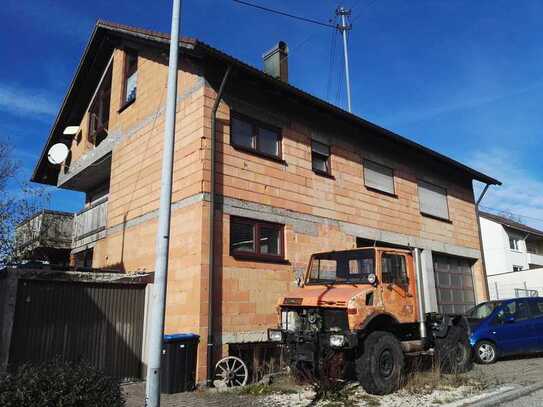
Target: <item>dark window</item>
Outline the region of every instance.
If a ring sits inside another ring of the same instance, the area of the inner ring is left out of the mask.
[[[129,50],[125,50],[124,69],[123,89],[121,105],[125,105],[134,101],[136,97],[137,85],[137,71],[138,55],[136,51],[128,49]]]
[[[543,317],[543,300],[534,300],[529,302],[532,317],[536,318],[540,318]]]
[[[513,272],[518,272],[523,270],[523,267],[519,265],[513,265]]]
[[[89,110],[89,127],[88,138],[91,143],[97,146],[107,137],[108,131],[110,105],[111,91],[111,85],[112,71],[110,67],[104,77],[96,93]]]
[[[385,253],[382,257],[382,283],[392,283],[400,285],[407,285],[408,281],[407,274],[405,258],[404,256],[400,255]]]
[[[281,130],[272,126],[267,125],[243,115],[233,113],[231,117],[231,144],[236,147],[255,152],[268,157],[281,158]]]
[[[510,249],[517,251],[520,251],[520,238],[516,236],[510,235],[509,234],[509,239]]]
[[[259,258],[280,259],[284,258],[283,241],[283,225],[243,218],[231,217],[230,230],[230,250],[232,255],[237,256],[242,256]]]
[[[330,150],[330,146],[316,141],[312,141],[312,168],[316,173],[326,175],[331,175],[331,170],[330,159],[331,155]]]
[[[385,192],[391,194],[395,194],[394,184],[394,180],[393,169],[377,163],[365,159],[364,164],[364,182],[366,187]]]

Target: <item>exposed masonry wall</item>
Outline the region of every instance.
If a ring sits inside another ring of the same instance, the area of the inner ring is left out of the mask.
[[[316,116],[308,118],[295,117],[268,102],[228,93],[218,109],[217,192],[225,199],[217,209],[217,242],[220,306],[218,323],[223,343],[265,339],[265,329],[276,324],[275,306],[278,297],[294,287],[295,275],[304,271],[310,254],[319,250],[353,248],[358,237],[426,248],[423,261],[426,272],[427,304],[434,308],[436,303],[431,250],[478,259],[479,247],[471,185],[470,181],[441,175],[432,165],[396,152],[384,152],[383,147],[370,142],[362,135],[352,134]],[[112,163],[106,237],[95,244],[93,266],[120,266],[127,271],[153,270],[160,183],[163,128],[163,112],[167,71],[164,58],[150,51],[141,51],[138,66],[138,89],[136,102],[119,114],[122,51],[114,51],[110,128]],[[190,331],[201,335],[198,369],[199,381],[205,377],[207,315],[208,237],[209,146],[211,111],[215,93],[193,61],[184,58],[180,77],[175,153],[171,236],[166,325],[167,333]],[[229,256],[229,230],[230,214],[285,223],[286,257],[290,264],[274,264],[235,260]],[[235,150],[229,143],[229,119],[231,107],[283,128],[283,164]],[[416,183],[419,177],[447,188],[451,223],[420,216]],[[366,189],[363,184],[363,157],[394,167],[396,196],[389,196]],[[332,144],[332,170],[335,180],[316,176],[311,169],[311,137]],[[477,298],[483,299],[483,283],[478,260],[474,267]],[[79,160],[93,153],[89,149]]]

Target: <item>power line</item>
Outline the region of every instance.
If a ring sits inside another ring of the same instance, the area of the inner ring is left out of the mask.
[[[512,212],[508,210],[506,210],[480,205],[480,207],[486,210],[493,211],[499,213],[505,213],[522,218],[526,219],[535,220],[533,221],[543,222],[543,218],[538,218],[524,215],[517,213]]]
[[[252,3],[241,0],[231,0],[237,3],[259,9],[268,12],[284,16],[298,20],[323,26],[330,28],[336,28],[336,26],[331,24],[312,19],[300,16],[295,15],[285,12],[278,10],[273,9]]]

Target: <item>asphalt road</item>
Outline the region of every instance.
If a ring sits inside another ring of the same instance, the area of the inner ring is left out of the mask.
[[[539,390],[531,394],[512,401],[505,403],[499,405],[504,406],[527,407],[539,407],[543,406],[543,390]]]

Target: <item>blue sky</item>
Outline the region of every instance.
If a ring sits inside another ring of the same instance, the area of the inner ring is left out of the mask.
[[[492,188],[483,202],[484,206],[525,215],[524,222],[543,228],[543,167],[543,114],[543,32],[540,27],[543,4],[540,0],[498,1],[453,1],[345,0],[342,4],[353,8],[353,27],[350,37],[351,74],[354,113],[487,173],[503,181],[504,187]],[[0,15],[2,23],[0,42],[4,63],[0,65],[0,137],[13,143],[16,156],[24,164],[18,179],[28,179],[95,23],[98,18],[169,32],[171,2],[156,0],[118,0],[84,2],[41,0],[4,0]],[[339,37],[331,29],[270,14],[226,0],[184,0],[183,5],[182,34],[196,37],[260,68],[262,53],[281,39],[289,43],[289,79],[294,85],[341,106],[346,105]],[[253,0],[257,3],[323,21],[333,19],[337,1],[327,0],[317,1]],[[51,207],[65,210],[78,210],[84,199],[79,193],[55,191]],[[335,57],[331,58],[335,34]]]

